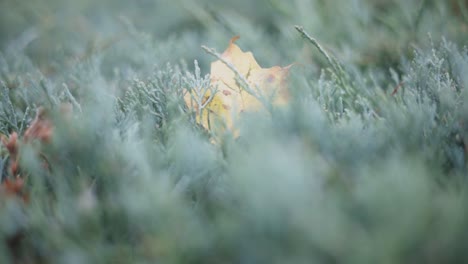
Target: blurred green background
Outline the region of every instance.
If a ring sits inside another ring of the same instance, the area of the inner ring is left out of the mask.
[[[241,35],[241,46],[253,52],[264,65],[288,64],[292,61],[309,62],[310,52],[302,50],[298,35],[292,26],[301,25],[343,60],[366,66],[395,66],[403,55],[410,56],[414,47],[428,42],[429,37],[437,40],[444,37],[458,44],[464,44],[468,31],[467,27],[466,1],[454,0],[441,1],[433,0],[410,1],[398,0],[295,0],[291,1],[265,0],[214,1],[206,0],[196,1],[184,0],[166,1],[148,0],[126,1],[116,0],[88,1],[84,0],[76,1],[32,0],[27,2],[5,0],[0,3],[0,47],[4,52],[23,51],[46,73],[52,73],[63,66],[96,53],[110,52],[107,73],[125,64],[135,67],[151,62],[156,64],[171,61],[200,59],[205,68],[207,59],[199,47],[203,44],[214,47],[221,51],[232,36]],[[147,38],[136,37],[138,33],[144,34]],[[160,49],[157,58],[152,57]]]

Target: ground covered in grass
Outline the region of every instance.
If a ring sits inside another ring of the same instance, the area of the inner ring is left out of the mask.
[[[468,2],[463,0],[334,0],[144,1],[77,1],[35,0],[22,2],[7,0],[0,2],[0,168],[2,180],[0,188],[0,263],[468,263]],[[251,52],[262,67],[292,65],[287,84],[291,97],[284,107],[269,107],[266,111],[246,113],[235,125],[239,132],[209,129],[197,122],[197,112],[183,101],[187,90],[210,88],[210,63],[218,59],[201,48],[202,44],[221,53],[235,35],[241,36],[236,45]]]

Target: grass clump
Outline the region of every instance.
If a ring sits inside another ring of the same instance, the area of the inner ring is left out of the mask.
[[[0,169],[2,177],[0,189],[0,263],[431,263],[465,263],[468,259],[465,242],[468,237],[467,183],[468,167],[468,94],[467,1],[340,0],[215,2],[210,0],[165,2],[83,1],[65,3],[49,0],[36,0],[27,5],[17,5],[10,1],[0,3],[1,52],[0,59]],[[286,107],[269,109],[269,115],[247,114],[238,123],[240,134],[236,139],[229,133],[221,133],[214,144],[213,133],[196,124],[195,115],[183,102],[186,90],[217,89],[210,86],[209,65],[213,58],[203,51],[202,44],[222,51],[230,38],[238,34],[242,36],[239,45],[253,51],[261,65],[281,65],[294,61],[289,83],[292,98]]]

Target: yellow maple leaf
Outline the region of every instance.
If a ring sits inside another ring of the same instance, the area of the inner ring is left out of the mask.
[[[207,90],[203,96],[201,102],[196,103],[193,99],[195,96],[193,90],[186,93],[184,98],[187,106],[197,112],[196,116],[197,122],[201,124],[207,129],[212,128],[214,124],[220,121],[229,129],[238,135],[238,131],[233,127],[235,122],[241,113],[252,111],[258,111],[265,107],[261,100],[267,100],[276,105],[281,105],[287,103],[289,97],[286,85],[286,78],[288,74],[290,66],[284,67],[275,66],[270,68],[261,68],[251,52],[244,52],[234,43],[239,37],[232,38],[228,47],[221,55],[219,59],[211,64],[210,81],[210,86],[216,88],[217,91]],[[200,104],[205,107],[203,112],[199,111]],[[239,83],[240,78],[245,83]]]

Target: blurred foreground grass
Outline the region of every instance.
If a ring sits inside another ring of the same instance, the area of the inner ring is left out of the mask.
[[[461,0],[440,1],[328,0],[188,1],[71,1],[35,0],[24,2],[5,0],[0,3],[0,133],[6,137],[18,133],[18,153],[12,151],[13,142],[1,146],[2,186],[0,192],[0,263],[438,263],[467,263],[468,215],[467,202],[468,86],[468,2]],[[194,114],[183,104],[183,89],[199,87],[213,59],[199,47],[205,45],[222,51],[234,35],[240,35],[239,46],[253,52],[260,64],[266,66],[296,64],[290,77],[291,103],[285,108],[272,110],[267,115],[249,114],[238,124],[242,134],[236,140],[228,133],[217,135],[219,144],[211,144],[213,135],[194,123]],[[294,25],[301,25],[343,68],[335,70],[316,48],[295,30]],[[35,117],[40,106],[53,126],[51,138],[43,139],[47,125]],[[44,125],[33,140],[27,139],[33,125]],[[17,155],[18,167],[13,171],[22,176],[20,182],[11,171]]]

